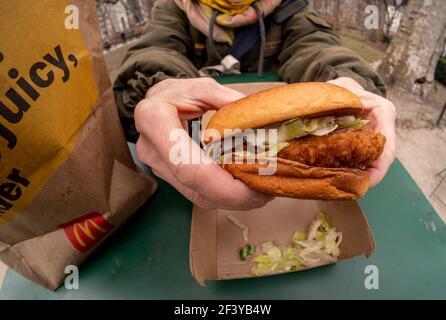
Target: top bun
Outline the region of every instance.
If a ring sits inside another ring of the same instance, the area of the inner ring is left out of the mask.
[[[217,130],[223,138],[225,129],[239,129],[243,130],[261,128],[269,125],[286,121],[296,118],[310,118],[327,115],[359,115],[362,111],[364,107],[359,98],[347,89],[331,84],[320,82],[290,84],[276,87],[256,93],[231,103],[218,110],[209,122],[207,128]]]

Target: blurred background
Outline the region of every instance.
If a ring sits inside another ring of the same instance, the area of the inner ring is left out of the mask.
[[[394,102],[397,108],[398,157],[440,215],[446,222],[446,115],[440,120],[441,111],[446,107],[446,0],[312,0],[311,4],[340,34],[344,44],[377,69],[386,83],[388,90],[388,98]],[[104,46],[104,51],[112,82],[114,78],[128,46],[140,36],[150,15],[155,0],[97,0],[97,10]],[[369,23],[372,13],[378,14],[376,24],[371,28]]]

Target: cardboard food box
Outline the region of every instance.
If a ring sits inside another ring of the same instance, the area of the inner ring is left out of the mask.
[[[248,243],[258,245],[267,241],[272,241],[280,247],[287,247],[292,240],[292,236],[295,231],[307,232],[312,222],[318,213],[322,211],[328,215],[334,228],[338,231],[343,233],[343,239],[338,260],[343,260],[362,255],[370,256],[376,246],[365,215],[356,201],[322,201],[302,200],[286,198],[276,198],[263,208],[247,211],[207,210],[194,206],[192,220],[190,246],[190,266],[192,274],[201,285],[207,280],[216,280],[246,278],[253,277],[251,260],[241,261],[239,254],[240,249],[246,244],[240,229],[227,219],[228,214],[234,216],[249,228],[249,236]],[[252,84],[229,85],[233,88],[247,94],[282,84],[283,83],[268,83]],[[204,129],[211,114],[207,114],[203,119],[203,127]],[[305,270],[301,269],[295,272]]]

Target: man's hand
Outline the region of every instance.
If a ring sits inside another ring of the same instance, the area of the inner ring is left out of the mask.
[[[367,119],[370,120],[370,126],[375,130],[386,136],[387,141],[383,152],[379,159],[372,164],[368,171],[370,175],[371,185],[375,186],[381,182],[395,158],[396,152],[396,135],[395,131],[396,109],[392,102],[382,97],[367,91],[359,84],[351,78],[339,78],[328,82],[343,87],[349,90],[359,97],[365,107],[365,111]]]
[[[214,163],[208,164],[174,164],[169,159],[170,150],[175,143],[169,138],[172,131],[179,129],[181,134],[189,146],[192,159],[202,159],[206,157],[198,145],[190,139],[184,128],[187,121],[198,117],[210,110],[219,108],[233,101],[244,97],[241,93],[223,86],[209,78],[200,78],[202,79],[165,80],[152,87],[146,94],[146,98],[139,103],[135,110],[135,124],[140,135],[136,147],[138,158],[152,168],[153,173],[168,182],[192,202],[200,207],[247,210],[263,206],[272,198],[255,192],[241,182],[235,179],[218,165]],[[207,163],[212,162],[208,159]]]

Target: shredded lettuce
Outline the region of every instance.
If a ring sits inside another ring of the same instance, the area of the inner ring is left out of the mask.
[[[367,124],[368,120],[357,119],[353,116],[333,117],[335,116],[325,116],[327,117],[322,117],[310,119],[302,119],[298,118],[284,122],[283,124],[278,127],[278,133],[279,141],[286,141],[310,135],[321,136],[327,135],[338,129],[353,128],[360,128]]]
[[[336,124],[336,118],[333,116],[329,116],[325,117],[309,119],[305,119],[304,122],[304,130],[309,133],[313,133],[318,131],[324,128],[331,127]]]
[[[284,138],[286,142],[286,140],[290,140],[296,138],[302,137],[308,135],[308,132],[305,127],[305,121],[301,119],[295,119],[293,120],[288,121],[281,126],[279,127],[279,131],[278,136]]]
[[[355,119],[355,120],[347,124],[343,125],[339,127],[340,129],[353,128],[358,129],[363,127],[370,122],[368,121],[370,120],[359,119]]]
[[[281,272],[296,271],[304,268],[308,268],[335,262],[340,254],[340,246],[342,242],[342,233],[337,231],[331,225],[328,215],[321,211],[316,217],[311,224],[307,236],[305,233],[297,231],[292,234],[292,243],[283,249],[277,246],[271,241],[266,242],[261,245],[262,254],[255,256],[252,260],[252,271],[254,275],[262,275],[269,274],[273,272]]]
[[[339,117],[337,118],[337,122],[339,126],[340,129],[355,128],[362,128],[370,121],[362,119],[357,119],[353,116],[342,116],[344,117]]]
[[[267,243],[263,243],[261,247],[263,252],[272,259],[271,260],[271,261],[276,263],[281,261],[282,259],[282,253],[279,247],[276,246],[272,243],[274,242],[265,242]]]
[[[347,125],[356,120],[357,119],[353,116],[340,116],[342,117],[337,117],[336,122],[340,125],[338,126],[342,127],[346,125]]]
[[[331,222],[328,216],[325,212],[321,211],[317,216],[317,220],[319,220],[322,222],[321,227],[323,231],[328,231],[331,227]]]
[[[296,271],[302,268],[303,266],[301,261],[298,257],[298,250],[292,246],[289,246],[284,250],[283,255],[283,261],[279,264],[279,268],[285,271]]]
[[[225,217],[229,220],[229,221],[240,229],[242,233],[242,235],[245,241],[248,242],[248,233],[249,231],[248,226],[247,226],[237,218],[234,216],[230,214]]]
[[[310,226],[307,236],[307,240],[317,240],[317,238],[321,235],[321,231],[320,233],[319,229],[322,225],[322,221],[318,219],[314,221],[313,222]]]
[[[312,132],[311,135],[318,136],[324,136],[329,134],[334,131],[338,128],[338,125],[336,124],[332,124],[332,125],[325,127],[322,128],[318,130]]]
[[[251,152],[247,151],[232,152],[225,154],[221,157],[221,163],[224,164],[231,163],[233,158],[250,159],[256,159],[275,158],[280,151],[289,146],[289,143],[285,142],[281,142],[277,144],[267,146],[265,151],[255,154]]]
[[[286,122],[281,125],[278,130],[278,136],[281,141],[286,141],[302,137],[309,135],[325,135],[337,129],[337,127],[334,116],[330,116],[328,117],[322,117],[310,119],[302,119],[298,118]]]
[[[274,264],[269,256],[265,255],[260,255],[253,258],[252,261],[255,265],[252,269],[253,274],[256,275],[261,275],[269,273],[274,268]]]
[[[304,239],[306,238],[305,233],[297,231],[295,231],[292,237],[293,241],[305,240]]]
[[[248,151],[244,151],[236,152],[232,153],[237,157],[244,158],[272,158],[276,156],[281,150],[289,146],[289,143],[285,142],[280,142],[280,143],[273,145],[267,146],[268,150],[255,154]]]
[[[240,250],[240,253],[239,253],[241,261],[243,261],[247,260],[248,257],[254,255],[256,251],[256,247],[255,245],[247,244]]]

